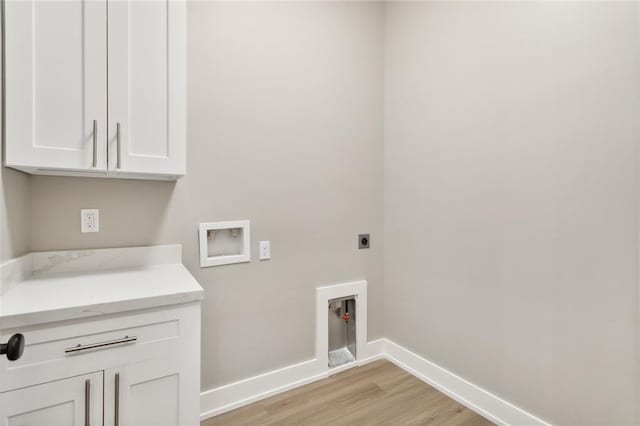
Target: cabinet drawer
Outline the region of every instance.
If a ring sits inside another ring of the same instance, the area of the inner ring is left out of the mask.
[[[179,337],[179,331],[178,318],[170,321],[165,321],[133,327],[110,330],[105,332],[85,334],[63,339],[47,340],[39,342],[28,342],[22,357],[11,364],[10,368],[21,368],[65,358],[76,359],[92,355],[100,352],[100,356],[104,356],[106,352],[115,351],[124,352],[135,346],[146,345],[169,339],[175,339]]]
[[[193,307],[186,305],[181,308],[143,311],[99,319],[70,321],[22,330],[26,342],[23,356],[19,360],[12,362],[1,361],[2,375],[3,380],[0,384],[0,392],[21,387],[42,383],[92,371],[100,370],[147,359],[163,354],[170,356],[179,353],[182,349],[182,341],[185,337],[181,331],[188,330],[193,319]]]

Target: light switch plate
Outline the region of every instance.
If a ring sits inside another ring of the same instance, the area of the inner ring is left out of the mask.
[[[259,256],[260,260],[266,260],[270,259],[270,241],[260,241],[260,245]]]
[[[84,233],[95,232],[99,232],[99,209],[81,209],[81,232]]]

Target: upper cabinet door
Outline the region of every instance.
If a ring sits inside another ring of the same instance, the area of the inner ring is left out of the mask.
[[[109,101],[109,168],[113,173],[176,176],[185,175],[186,167],[186,2],[173,0],[142,1],[132,0],[109,1],[108,15]]]
[[[97,0],[49,1],[5,0],[5,86],[6,106],[5,165],[36,173],[54,169],[105,173],[107,166],[107,89],[106,1]]]

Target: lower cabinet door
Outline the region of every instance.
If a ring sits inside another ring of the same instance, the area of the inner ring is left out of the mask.
[[[1,393],[0,400],[2,417],[0,423],[4,426],[101,426],[103,422],[103,371],[64,379]]]
[[[119,368],[110,369],[105,371],[105,426],[199,426],[199,378],[192,375],[191,370],[198,370],[191,368],[185,368],[184,364],[174,359],[161,357],[138,363],[125,365]]]

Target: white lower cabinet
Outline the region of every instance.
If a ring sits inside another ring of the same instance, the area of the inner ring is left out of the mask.
[[[44,426],[69,426],[98,425],[102,424],[103,386],[103,371],[37,385],[11,391],[2,394],[2,424],[13,426],[33,425]]]
[[[200,302],[105,316],[97,319],[76,320],[2,331],[3,336],[16,332],[24,333],[26,343],[23,357],[14,362],[3,360],[0,364],[0,421],[2,426],[148,426],[195,426],[199,425],[200,359]]]

